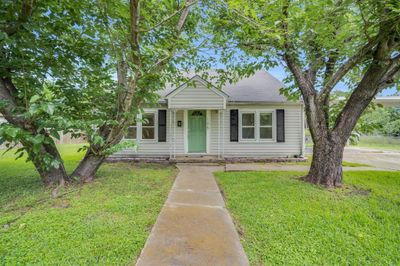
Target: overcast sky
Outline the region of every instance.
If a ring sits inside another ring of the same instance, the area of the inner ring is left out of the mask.
[[[268,70],[269,73],[278,79],[278,80],[283,81],[286,75],[285,70],[283,67],[279,66],[279,67],[272,68]],[[394,95],[392,94],[396,93],[396,89],[394,88],[390,88],[392,89],[386,89],[381,92],[380,95],[385,96]],[[342,83],[339,83],[336,87],[337,89],[342,91],[346,91],[347,89],[346,85]]]

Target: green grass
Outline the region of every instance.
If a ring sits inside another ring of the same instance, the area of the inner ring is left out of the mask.
[[[175,168],[167,166],[159,167],[153,165],[137,166],[122,163],[114,164],[106,164],[101,167],[95,182],[81,186],[75,185],[67,188],[63,191],[64,195],[55,199],[51,197],[51,190],[44,188],[31,164],[20,160],[15,161],[11,153],[0,157],[0,265],[24,265],[29,264],[52,265],[90,265],[94,264],[107,265],[124,265],[134,263],[143,247],[148,235],[165,200],[176,173]],[[60,147],[68,170],[71,171],[83,154],[76,153],[77,145],[68,145]]]
[[[307,166],[311,165],[312,157],[311,155],[308,155],[307,160],[303,162],[289,162],[281,163],[279,164],[290,165],[302,165]],[[370,167],[370,165],[366,164],[356,163],[354,162],[342,161],[342,166],[345,167]]]
[[[241,235],[243,245],[252,265],[400,265],[400,172],[384,172],[364,171],[362,172],[346,172],[344,178],[346,185],[345,189],[328,190],[294,179],[304,173],[292,172],[222,172],[216,173],[217,179],[226,196],[228,208],[233,216]]]
[[[384,150],[391,150],[400,151],[400,138],[396,138],[383,136],[361,136],[359,142],[356,146],[357,147],[361,147],[377,149]]]

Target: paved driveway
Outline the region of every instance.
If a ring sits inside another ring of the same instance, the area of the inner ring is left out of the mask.
[[[346,161],[367,164],[378,168],[392,170],[400,170],[400,152],[392,151],[385,151],[373,149],[358,148],[352,147],[346,147],[344,154],[344,160]]]
[[[382,150],[372,149],[353,147],[346,147],[344,154],[344,161],[366,164],[371,166],[377,168],[385,170],[400,170],[400,152],[394,151],[386,151]],[[311,155],[312,149],[307,147],[306,153]]]

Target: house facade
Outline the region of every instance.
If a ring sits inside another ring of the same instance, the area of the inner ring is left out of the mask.
[[[137,123],[129,127],[124,139],[135,139],[138,146],[134,149],[126,149],[111,156],[130,158],[138,157],[175,159],[181,157],[213,156],[220,159],[229,158],[259,158],[270,157],[279,158],[298,157],[304,155],[304,118],[303,103],[290,101],[278,92],[284,85],[265,71],[260,71],[251,76],[233,84],[227,84],[219,90],[208,82],[195,74],[188,82],[176,87],[170,87],[161,92],[158,106],[153,108],[145,108]]]

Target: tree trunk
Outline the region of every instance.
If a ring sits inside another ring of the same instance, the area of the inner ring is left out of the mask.
[[[308,123],[314,144],[313,149],[313,156],[311,166],[308,174],[302,180],[315,184],[322,185],[328,187],[340,187],[342,184],[342,163],[344,148],[350,133],[347,135],[340,135],[332,131],[329,127],[329,118],[326,110],[328,110],[329,102],[323,98],[319,98],[314,95],[308,95],[305,99],[306,105],[305,109]],[[346,125],[351,128],[349,132],[354,128],[354,125],[348,124]]]
[[[84,158],[82,159],[77,167],[74,171],[71,176],[73,178],[78,178],[82,182],[89,182],[93,180],[96,173],[99,168],[103,162],[106,156],[102,155],[98,155],[94,153],[90,148],[86,153]]]
[[[344,147],[345,145],[341,142],[333,142],[328,139],[324,139],[314,144],[313,151],[313,156],[311,165],[309,173],[302,180],[316,184],[323,185],[330,188],[335,187],[341,187],[342,183],[342,163]]]
[[[39,155],[30,151],[32,144],[27,141],[19,140],[29,154],[36,169],[41,177],[44,184],[48,186],[54,185],[56,184],[61,185],[70,180],[65,170],[63,162],[55,144],[51,139],[51,144],[41,144],[40,150],[41,154]],[[30,133],[30,134],[34,135],[38,134],[38,126],[31,120],[25,119],[23,113],[19,113],[15,110],[21,109],[21,104],[18,103],[18,97],[17,99],[18,92],[11,79],[2,77],[0,80],[0,100],[6,101],[9,104],[0,110],[7,122]],[[46,154],[54,158],[60,162],[59,167],[45,167],[41,156]]]
[[[41,150],[42,155],[46,153],[60,162],[59,167],[51,167],[45,168],[42,159],[36,154],[31,153],[29,154],[36,169],[41,177],[43,183],[47,186],[59,185],[63,185],[67,182],[70,182],[71,180],[67,174],[61,157],[56,146],[54,142],[51,144],[43,144]],[[25,147],[29,150],[29,143],[22,143]]]

